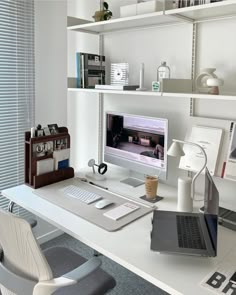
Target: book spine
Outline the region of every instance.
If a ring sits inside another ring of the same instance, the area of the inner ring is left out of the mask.
[[[80,53],[78,51],[76,54],[76,65],[77,81],[77,88],[81,88],[81,73],[80,75],[81,71],[80,57]]]

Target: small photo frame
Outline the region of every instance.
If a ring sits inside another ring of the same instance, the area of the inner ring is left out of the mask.
[[[37,137],[45,136],[44,135],[44,130],[42,129],[38,130],[37,131]]]
[[[43,128],[44,132],[45,137],[46,136],[51,135],[51,133],[48,127],[45,127]]]
[[[50,134],[53,135],[60,133],[59,132],[58,125],[56,124],[49,124],[48,127],[50,131]]]

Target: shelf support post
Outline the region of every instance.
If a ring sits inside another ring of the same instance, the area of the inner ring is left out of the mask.
[[[192,88],[192,92],[195,92],[195,86],[196,68],[196,64],[197,58],[196,54],[197,44],[197,23],[193,23],[192,32],[192,56],[191,73],[191,78],[193,82]],[[191,97],[190,100],[190,116],[194,116],[195,114],[195,99]]]
[[[98,109],[99,107],[98,118],[98,162],[100,165],[103,161],[103,154],[104,146],[103,148],[104,138],[104,98],[104,94],[100,93],[99,94],[99,102]],[[104,36],[100,34],[99,37],[99,54],[100,56],[104,55]],[[101,67],[102,65],[102,59],[101,61]],[[101,3],[104,1],[100,1]]]

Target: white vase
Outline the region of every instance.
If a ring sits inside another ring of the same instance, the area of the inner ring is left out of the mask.
[[[201,93],[208,93],[209,91],[209,86],[207,84],[207,80],[210,78],[217,78],[217,77],[214,72],[215,72],[216,69],[214,68],[203,68],[202,70],[201,68],[201,73],[197,76],[195,82],[196,90]]]

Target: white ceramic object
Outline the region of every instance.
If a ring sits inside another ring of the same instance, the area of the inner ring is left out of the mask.
[[[177,211],[186,212],[192,212],[193,210],[193,201],[191,197],[191,193],[192,179],[188,177],[182,177],[178,178],[178,196]]]
[[[210,78],[208,79],[207,80],[207,85],[211,87],[218,86],[222,86],[223,84],[223,80],[218,78]]]
[[[210,79],[207,79],[206,83],[208,84],[206,85],[210,87],[209,93],[208,91],[209,94],[218,95],[219,93],[219,86],[222,86],[224,83],[222,79],[216,78],[209,78]]]
[[[195,85],[196,83],[196,90],[200,92],[201,93],[208,93],[209,89],[209,86],[207,84],[207,80],[210,78],[217,78],[217,77],[214,72],[215,72],[216,69],[214,68],[204,68],[200,71],[202,72],[196,77]]]

